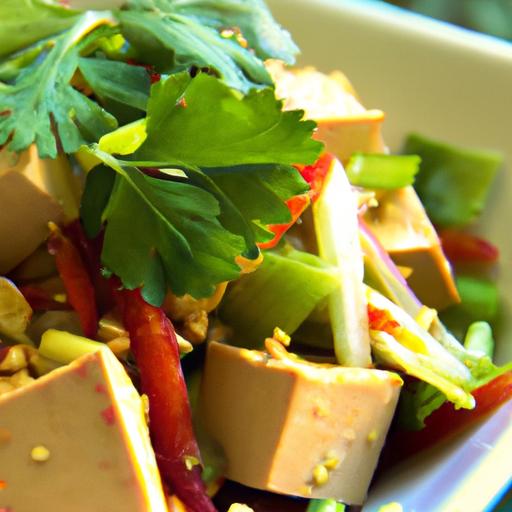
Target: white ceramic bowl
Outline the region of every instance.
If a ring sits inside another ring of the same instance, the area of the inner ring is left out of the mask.
[[[477,229],[499,247],[501,252],[500,283],[505,321],[497,349],[497,359],[501,362],[512,360],[512,245],[510,233],[512,190],[512,138],[510,128],[512,117],[512,45],[495,39],[403,11],[378,1],[357,0],[267,0],[276,17],[291,33],[302,51],[300,64],[312,64],[324,71],[339,69],[346,73],[368,108],[380,108],[387,113],[384,136],[392,150],[399,150],[406,134],[415,131],[449,142],[472,147],[495,149],[505,154],[506,164],[493,188],[488,208]],[[391,501],[399,501],[406,512],[481,512],[489,510],[512,477],[512,400],[489,418],[455,441],[406,462],[375,483],[363,511],[370,512]]]
[[[478,227],[479,231],[499,247],[501,252],[500,286],[504,310],[504,325],[497,349],[497,361],[504,362],[512,359],[512,247],[509,225],[512,220],[508,202],[512,199],[512,137],[509,130],[512,117],[512,45],[400,10],[378,1],[364,0],[267,0],[276,17],[292,34],[302,51],[300,63],[314,65],[324,71],[340,69],[350,78],[367,107],[386,111],[385,140],[392,150],[399,150],[406,133],[416,131],[445,141],[472,147],[495,149],[505,153],[508,169],[502,172],[494,186],[488,208]],[[377,511],[380,505],[394,501],[400,502],[405,512],[489,512],[512,476],[512,400],[490,417],[459,438],[410,460],[388,473],[373,486],[364,512]],[[73,0],[73,5],[103,8],[122,3],[122,0]]]

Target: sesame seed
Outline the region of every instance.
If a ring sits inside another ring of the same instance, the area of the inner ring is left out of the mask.
[[[46,462],[50,457],[50,451],[46,447],[42,445],[38,445],[31,450],[31,458],[36,462]]]

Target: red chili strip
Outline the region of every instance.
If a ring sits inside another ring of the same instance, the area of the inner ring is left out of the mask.
[[[70,305],[67,301],[62,302],[57,300],[46,290],[35,285],[23,285],[18,288],[31,307],[35,311],[64,310],[68,310],[72,309]]]
[[[293,219],[289,223],[270,225],[266,228],[275,234],[274,238],[268,242],[258,243],[259,249],[270,249],[276,246],[283,236],[296,222],[300,216],[312,202],[316,201],[319,196],[334,156],[328,153],[324,153],[315,163],[309,166],[303,166],[297,165],[295,166],[305,180],[310,185],[310,189],[307,193],[294,196],[287,200],[286,204]]]
[[[201,470],[199,465],[187,466],[187,461],[200,461],[200,454],[193,430],[190,406],[185,382],[181,368],[177,341],[173,325],[161,308],[147,304],[142,297],[139,290],[123,290],[117,292],[123,316],[124,324],[130,335],[131,348],[140,372],[142,391],[149,397],[150,432],[162,478],[191,512],[214,512],[216,509],[207,495],[205,485],[201,478]]]
[[[64,284],[69,302],[78,315],[83,332],[85,336],[93,338],[97,334],[98,320],[98,316],[95,297],[95,291],[89,274],[78,250],[68,237],[66,237],[56,225],[51,224],[51,233],[47,243],[50,254],[54,255],[58,272]]]
[[[443,250],[449,260],[454,263],[462,262],[489,263],[497,261],[499,254],[498,248],[486,240],[466,232],[449,229],[445,229],[438,232]]]

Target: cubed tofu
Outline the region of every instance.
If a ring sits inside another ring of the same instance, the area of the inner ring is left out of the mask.
[[[311,67],[292,69],[287,68],[279,61],[268,61],[266,65],[276,83],[276,96],[284,99],[284,109],[304,109],[306,118],[316,120],[318,127],[313,137],[325,143],[327,150],[336,155],[344,164],[354,152],[380,153],[386,151],[381,132],[381,127],[385,117],[381,110],[368,110],[361,105],[350,82],[341,72],[336,71],[326,75]]]
[[[223,449],[227,459],[226,477],[248,486],[280,493],[316,498],[334,498],[350,504],[362,504],[377,463],[396,405],[402,381],[396,374],[384,371],[302,363],[292,359],[273,359],[266,353],[238,348],[213,342],[209,346],[201,390],[200,418],[206,430]]]
[[[382,245],[397,265],[411,269],[411,273],[406,280],[423,303],[430,307],[440,310],[460,301],[452,273],[451,267],[442,250],[439,238],[423,207],[420,200],[412,187],[406,187],[388,193],[380,199],[378,207],[369,209],[365,216],[366,223]]]
[[[115,512],[166,512],[167,508],[156,463],[143,413],[142,401],[118,360],[106,349],[82,357],[69,365],[58,369],[21,388],[0,397],[0,509],[18,512]]]
[[[56,160],[40,160],[35,146],[31,146],[26,152],[18,155],[9,152],[5,149],[0,152],[0,240],[3,241],[0,253],[0,274],[7,273],[19,264],[34,251],[48,236],[48,221],[59,223],[75,218],[78,212],[79,196],[78,185],[66,159],[63,157]]]

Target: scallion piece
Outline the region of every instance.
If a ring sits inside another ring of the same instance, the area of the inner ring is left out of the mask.
[[[479,321],[471,324],[466,334],[464,341],[464,347],[468,350],[481,353],[486,355],[492,359],[494,351],[494,341],[491,327],[487,322]]]
[[[311,499],[308,506],[306,512],[345,512],[346,508],[344,504],[337,502],[333,499]]]
[[[356,153],[351,158],[346,167],[346,170],[350,183],[354,185],[372,189],[383,189],[387,190],[401,188],[413,184],[415,176],[419,170],[421,158],[416,155],[398,155],[370,154]]]
[[[41,342],[39,349],[39,353],[43,356],[52,360],[63,364],[67,364],[84,355],[89,353],[93,353],[99,350],[109,350],[105,344],[80,336],[72,334],[67,332],[54,329],[49,329],[42,335]]]
[[[431,220],[440,227],[463,226],[474,220],[482,212],[492,182],[504,158],[496,152],[466,149],[429,139],[420,135],[412,134],[407,139],[403,153],[420,155],[421,159],[420,171],[416,177],[415,187],[424,205]]]

